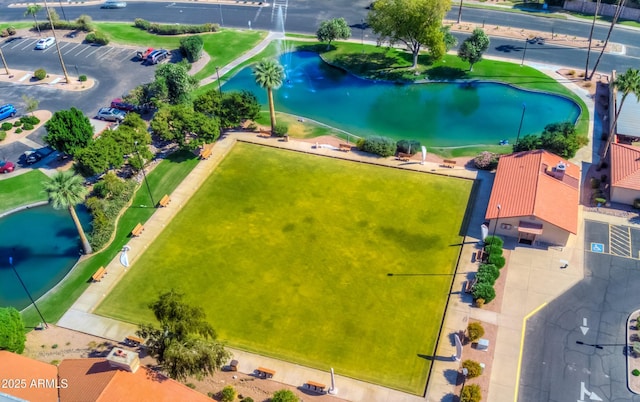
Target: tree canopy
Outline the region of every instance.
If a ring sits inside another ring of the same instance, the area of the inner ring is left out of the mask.
[[[245,120],[255,120],[258,116],[260,112],[260,105],[254,94],[247,90],[224,92],[221,96],[218,90],[211,89],[206,92],[199,95],[194,99],[193,104],[194,111],[202,113],[210,117],[218,117],[221,129],[239,126]]]
[[[564,158],[572,158],[581,147],[587,145],[588,141],[586,137],[578,135],[576,132],[575,125],[569,122],[562,123],[553,123],[546,126],[543,132],[540,136],[534,135],[528,135],[519,140],[514,147],[515,152],[537,149],[543,149],[556,154]]]
[[[181,148],[190,149],[194,149],[203,144],[214,142],[219,137],[220,133],[219,122],[217,118],[208,116],[202,113],[194,111],[192,105],[181,104],[176,105],[166,105],[160,108],[156,113],[150,125],[154,133],[158,135],[164,140],[176,142]]]
[[[285,75],[284,67],[275,59],[263,59],[254,66],[253,73],[256,83],[261,87],[267,89],[271,126],[271,132],[275,133],[276,120],[275,109],[273,97],[273,90],[278,88],[282,85]]]
[[[481,60],[484,53],[488,48],[490,43],[490,39],[482,29],[476,27],[470,37],[466,38],[462,43],[458,51],[458,56],[463,60],[469,62],[470,66],[469,71],[473,71],[473,65]]]
[[[286,389],[281,389],[283,390],[276,391],[272,397],[270,402],[299,402],[299,398],[291,391]]]
[[[182,380],[189,376],[194,375],[200,378],[205,375],[211,375],[223,365],[231,356],[221,343],[215,341],[216,337],[215,331],[207,321],[204,311],[201,307],[191,306],[184,301],[184,295],[172,289],[168,292],[161,294],[157,300],[149,305],[159,323],[159,327],[148,324],[142,324],[137,332],[138,336],[145,338],[145,343],[151,355],[156,358],[167,374],[172,378]]]
[[[0,308],[0,350],[5,350],[21,354],[24,350],[26,340],[24,323],[23,322],[19,312],[14,307],[7,307],[5,308]]]
[[[45,142],[55,149],[69,154],[74,155],[81,149],[86,147],[92,141],[93,135],[93,129],[88,118],[78,109],[73,107],[69,110],[61,110],[54,113],[52,117],[45,125],[48,134],[44,138]]]
[[[316,33],[317,39],[322,42],[328,42],[327,49],[329,49],[332,41],[340,39],[348,39],[351,35],[351,30],[349,26],[344,18],[335,18],[330,20],[322,21]]]
[[[165,95],[164,91],[159,88],[166,89],[166,98],[162,100],[172,104],[185,103],[189,98],[190,92],[198,87],[198,80],[189,74],[187,65],[183,63],[168,63],[160,66],[155,70],[156,90],[156,94]]]
[[[445,33],[442,29],[442,21],[446,13],[451,8],[451,2],[447,0],[377,0],[373,4],[366,21],[375,34],[379,36],[379,41],[387,41],[391,44],[404,43],[413,55],[413,68],[417,68],[419,52],[423,46],[429,49],[430,55],[433,60],[439,60],[445,53],[446,48],[445,39]]]

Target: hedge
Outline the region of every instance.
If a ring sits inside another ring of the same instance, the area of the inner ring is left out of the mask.
[[[492,255],[490,254],[487,262],[494,265],[498,268],[501,269],[505,266],[506,262],[505,258],[501,255],[494,254]]]
[[[491,302],[496,296],[495,290],[491,284],[478,282],[474,287],[472,292],[474,300],[477,299],[484,299],[485,303]]]
[[[165,24],[151,23],[145,19],[136,18],[133,25],[140,29],[145,30],[151,33],[155,33],[161,35],[174,35],[213,32],[217,32],[220,28],[218,24],[208,23],[196,25],[186,24]]]
[[[110,240],[115,228],[115,222],[120,212],[126,205],[133,195],[136,187],[135,180],[126,180],[122,193],[115,195],[111,198],[105,199],[94,196],[88,198],[85,203],[92,216],[92,229],[88,236],[91,245],[94,250],[98,250],[104,247]]]
[[[361,140],[359,140],[357,145],[360,150],[385,157],[388,157],[394,155],[396,150],[396,142],[390,138],[378,136],[372,136]]]
[[[497,236],[487,236],[484,241],[484,242],[487,246],[488,244],[497,245],[501,247],[505,246],[504,245],[504,241],[501,237]]]
[[[101,31],[95,31],[86,35],[85,40],[90,43],[95,43],[101,45],[107,45],[109,42],[109,40],[105,34]]]
[[[421,144],[419,141],[413,140],[401,140],[397,142],[397,152],[414,155],[419,151],[421,150]]]

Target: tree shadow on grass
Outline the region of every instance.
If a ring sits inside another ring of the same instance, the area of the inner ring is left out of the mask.
[[[431,80],[450,80],[463,79],[468,76],[467,72],[459,68],[452,67],[446,66],[438,66],[428,69],[426,72],[427,77]]]
[[[296,46],[296,50],[301,51],[305,51],[314,52],[320,54],[336,50],[336,47],[333,45],[329,45],[328,49],[326,43],[312,43],[308,44],[300,44]]]

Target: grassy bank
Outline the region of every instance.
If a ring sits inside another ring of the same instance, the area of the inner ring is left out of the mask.
[[[43,190],[42,182],[46,180],[47,176],[39,170],[35,169],[27,173],[16,176],[12,178],[0,181],[0,213],[6,212],[15,208],[26,205],[32,204],[36,202],[48,200],[46,194]]]

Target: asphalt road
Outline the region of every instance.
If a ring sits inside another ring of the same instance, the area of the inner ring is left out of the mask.
[[[587,251],[585,257],[585,279],[548,305],[528,321],[520,382],[519,402],[532,402],[603,401],[607,402],[640,401],[640,395],[635,395],[628,390],[626,380],[626,321],[631,312],[640,308],[640,262],[637,252],[640,247],[640,230],[624,226],[611,227],[605,223],[586,221],[586,249],[591,250],[591,243],[602,244],[602,253]]]

